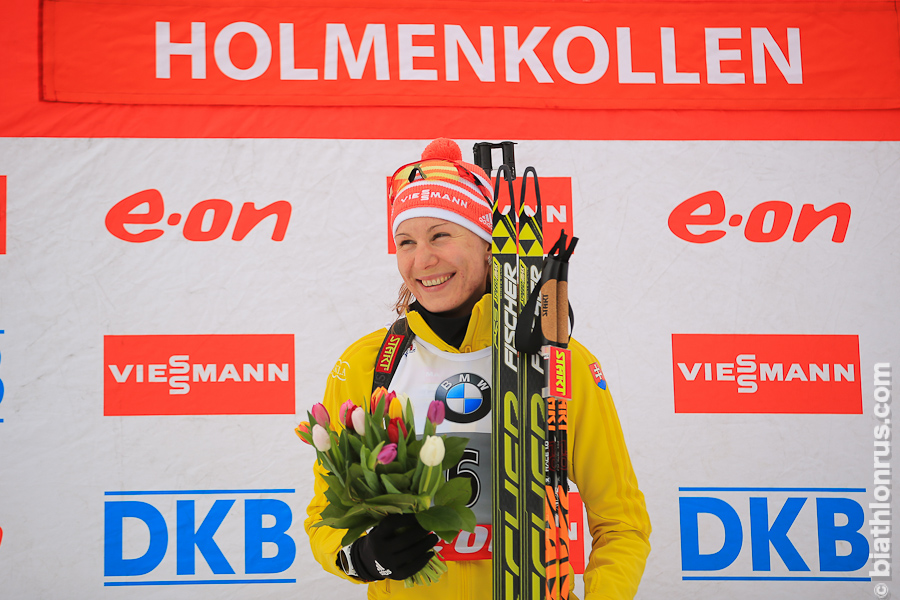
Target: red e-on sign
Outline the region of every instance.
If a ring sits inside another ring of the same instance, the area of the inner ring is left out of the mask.
[[[287,334],[263,335],[154,335],[104,336],[104,416],[161,415],[266,414],[291,414],[295,413],[294,356],[294,336]]]
[[[702,244],[713,242],[724,237],[727,231],[720,228],[725,224],[726,210],[725,201],[720,192],[712,190],[700,193],[682,202],[672,210],[668,219],[668,227],[673,234],[685,241]],[[741,214],[732,214],[727,221],[728,227],[737,228],[743,224],[743,234],[747,240],[759,243],[768,243],[780,240],[789,231],[794,210],[791,205],[782,201],[773,200],[760,203],[751,210],[745,222]],[[837,243],[844,243],[851,215],[851,208],[847,203],[839,202],[817,210],[813,204],[804,204],[800,210],[790,239],[795,242],[803,242],[816,228],[831,223],[831,241]],[[771,225],[765,225],[771,213]],[[709,227],[700,232],[700,226]]]
[[[231,219],[235,209],[229,201],[222,199],[207,199],[199,202],[191,208],[182,226],[182,234],[186,240],[202,242],[212,241],[220,238],[233,221],[232,241],[241,241],[264,220],[271,216],[275,218],[271,239],[279,242],[283,240],[291,217],[292,205],[286,201],[280,200],[259,209],[251,202],[244,202],[235,221]],[[105,221],[106,228],[115,237],[128,242],[141,243],[155,240],[164,234],[165,230],[152,226],[162,224],[165,213],[165,204],[161,193],[155,189],[146,189],[131,195],[118,202],[108,211]],[[173,212],[165,219],[165,224],[171,227],[181,226],[182,217],[181,213]],[[204,229],[204,223],[211,214],[210,222]],[[133,230],[135,226],[147,226],[137,231]]]
[[[772,335],[750,334],[672,334],[672,345],[675,413],[787,413],[862,414],[862,402],[858,335]]]

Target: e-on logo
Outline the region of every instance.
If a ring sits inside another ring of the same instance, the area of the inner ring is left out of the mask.
[[[440,383],[435,393],[436,400],[443,402],[446,408],[446,418],[450,421],[456,423],[470,423],[483,419],[491,410],[491,393],[490,386],[484,379],[477,375],[469,373],[461,373],[450,377]]]

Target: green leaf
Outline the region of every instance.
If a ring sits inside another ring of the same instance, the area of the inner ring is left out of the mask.
[[[350,529],[361,526],[371,521],[372,517],[364,512],[359,513],[336,519],[324,519],[320,522],[325,526],[331,527],[337,529]]]
[[[348,487],[353,484],[357,480],[363,478],[363,470],[362,466],[358,463],[353,463],[348,470],[347,479],[347,483]]]
[[[390,514],[400,514],[405,512],[403,508],[391,505],[372,505],[366,504],[361,506],[363,506],[365,511],[370,515],[374,517],[382,518]]]
[[[386,398],[379,402],[378,403],[376,410],[374,414],[374,418],[376,422],[381,423],[383,420],[384,415],[388,407],[388,403]]]
[[[348,510],[342,503],[329,503],[321,513],[321,519],[337,519],[346,516]]]
[[[411,490],[416,490],[418,489],[424,467],[422,462],[416,459],[416,467],[413,474],[411,481]]]
[[[382,441],[373,449],[368,457],[367,461],[362,464],[365,464],[369,471],[374,471],[377,461],[378,455],[381,451],[385,443]]]
[[[403,418],[409,434],[414,434],[415,430],[415,420],[413,406],[411,401],[407,401],[406,405],[404,408]]]
[[[449,543],[453,541],[459,533],[459,530],[448,530],[446,531],[434,531],[434,533],[438,535],[442,540]]]
[[[337,505],[342,506],[343,504],[341,498],[339,489],[331,488],[331,487],[325,490],[324,494],[330,505]]]
[[[397,493],[405,494],[410,492],[411,486],[410,488],[411,479],[408,475],[401,473],[390,473],[381,475],[383,478],[387,478],[391,483],[391,485],[398,491],[394,493]]]
[[[345,472],[343,468],[345,466],[345,462],[341,448],[338,435],[334,430],[329,429],[328,432],[332,446],[329,452],[331,452],[333,456],[333,463],[340,468],[339,474]]]
[[[348,473],[347,487],[349,500],[362,501],[373,496],[378,495],[378,492],[368,487],[362,465],[355,463],[350,466]]]
[[[386,505],[399,507],[405,509],[406,513],[412,511],[418,504],[417,497],[411,494],[387,494],[370,498],[366,503],[374,506],[382,506]]]
[[[450,507],[454,509],[461,520],[461,529],[470,532],[474,532],[477,523],[475,514],[472,510],[464,505],[457,505]]]
[[[382,487],[378,477],[374,472],[364,468],[364,475],[367,486],[373,491],[375,495],[381,494],[384,491]]]
[[[471,480],[467,477],[454,477],[440,486],[435,495],[434,501],[435,505],[441,506],[452,505],[465,505],[471,497]]]
[[[445,436],[443,439],[444,443],[445,453],[441,466],[444,471],[452,468],[457,465],[462,458],[469,438],[453,436]]]
[[[386,475],[381,475],[381,480],[385,488],[389,493],[394,494],[398,494],[402,493],[392,482],[390,478]]]
[[[361,502],[374,495],[365,483],[364,479],[360,478],[353,481],[348,488],[348,495],[354,504]]]
[[[380,475],[383,474],[399,474],[404,473],[405,467],[395,460],[390,463],[386,465],[378,464],[376,465],[375,472]]]
[[[417,439],[407,444],[407,454],[408,458],[407,462],[416,461],[418,460],[419,453],[421,448],[424,443],[422,439]]]
[[[458,513],[450,507],[444,506],[433,506],[425,511],[416,513],[416,517],[421,526],[428,531],[446,531],[455,530],[456,532],[460,531],[463,523]]]
[[[397,455],[396,462],[401,465],[405,467],[406,463],[407,455],[407,448],[406,437],[402,435],[399,435],[397,445]]]
[[[377,445],[379,441],[379,437],[375,426],[375,422],[371,414],[365,412],[365,444],[368,448],[372,448]]]
[[[358,539],[371,527],[378,523],[376,519],[371,524],[359,526],[348,530],[342,539],[341,544],[343,546],[349,545]]]
[[[362,440],[355,434],[348,434],[347,439],[352,452],[348,452],[349,455],[351,455],[350,462],[356,462],[360,459],[361,451],[363,447]]]

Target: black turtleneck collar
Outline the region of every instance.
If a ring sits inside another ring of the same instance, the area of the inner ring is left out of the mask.
[[[463,343],[470,319],[471,313],[465,315],[460,317],[452,317],[446,316],[446,313],[433,313],[424,308],[417,300],[410,305],[410,310],[413,310],[420,314],[428,326],[443,340],[448,344],[458,349]]]

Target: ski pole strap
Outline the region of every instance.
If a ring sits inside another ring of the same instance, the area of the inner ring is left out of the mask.
[[[531,292],[518,320],[515,337],[517,350],[530,354],[539,354],[542,346],[548,343],[555,343],[563,346],[567,345],[570,330],[574,328],[574,312],[568,302],[567,285],[568,262],[578,240],[574,236],[567,248],[565,231],[562,231],[557,241],[548,253],[543,265],[540,281]],[[535,310],[539,299],[541,303],[540,311]]]
[[[384,339],[376,359],[372,387],[373,392],[380,387],[388,388],[399,365],[400,359],[411,344],[415,336],[409,326],[405,317],[400,317],[390,327]]]

